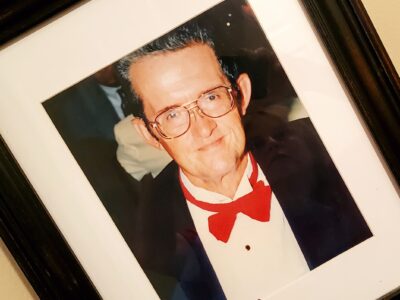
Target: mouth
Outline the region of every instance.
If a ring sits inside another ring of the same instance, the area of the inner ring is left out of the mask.
[[[198,148],[198,151],[209,151],[219,147],[223,142],[223,138],[224,138],[223,136],[219,138]]]

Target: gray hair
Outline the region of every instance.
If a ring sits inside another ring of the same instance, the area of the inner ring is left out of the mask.
[[[129,69],[131,65],[140,59],[147,56],[176,51],[187,47],[194,44],[205,44],[209,46],[215,51],[215,46],[213,41],[206,30],[195,25],[193,26],[182,26],[167,34],[145,45],[121,59],[118,64],[118,69],[124,79],[129,80]]]
[[[210,32],[196,24],[190,24],[181,26],[167,34],[147,44],[126,56],[119,61],[117,65],[117,69],[123,78],[130,81],[129,74],[129,70],[132,64],[144,57],[157,54],[177,51],[195,44],[204,44],[209,46],[215,52],[222,71],[231,83],[234,84],[238,75],[236,63],[226,62],[218,56],[213,38],[211,36]],[[133,96],[133,100],[139,105],[139,112],[146,121],[143,111],[143,105],[134,89],[131,83],[131,88]]]

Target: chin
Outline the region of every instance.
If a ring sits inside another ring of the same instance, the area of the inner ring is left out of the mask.
[[[209,175],[218,176],[223,176],[235,170],[236,168],[236,161],[233,159],[224,159],[216,157],[215,158],[215,159],[210,161],[211,163],[207,166],[210,167],[206,170],[208,174]]]

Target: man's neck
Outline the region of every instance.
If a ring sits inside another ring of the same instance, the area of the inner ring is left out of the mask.
[[[241,160],[237,165],[233,171],[228,173],[223,176],[214,178],[203,178],[195,177],[187,173],[183,169],[182,171],[192,184],[198,187],[214,192],[218,193],[233,199],[240,182],[246,169],[247,164],[248,160],[248,156],[246,153]]]

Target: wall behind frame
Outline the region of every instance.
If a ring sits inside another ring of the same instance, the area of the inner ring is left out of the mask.
[[[400,0],[361,0],[366,9],[393,63],[396,69],[398,74],[400,74],[400,22],[399,18],[400,14]]]
[[[24,300],[39,299],[20,269],[19,268],[8,250],[0,238],[0,299],[19,300]]]
[[[398,17],[400,14],[400,0],[362,0],[362,1],[386,49],[396,69],[398,74],[400,74],[400,21]],[[37,299],[36,295],[4,245],[0,239],[0,299],[18,300],[21,299]]]

